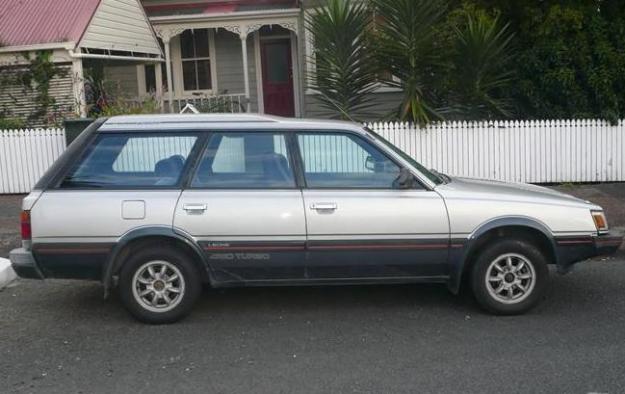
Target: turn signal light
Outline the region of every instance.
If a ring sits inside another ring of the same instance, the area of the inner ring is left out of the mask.
[[[21,233],[22,240],[31,240],[32,236],[31,221],[30,215],[30,211],[22,211],[20,215]]]
[[[601,231],[606,231],[608,230],[608,226],[607,221],[605,215],[603,211],[591,211],[592,216],[596,227],[598,231],[603,232]]]

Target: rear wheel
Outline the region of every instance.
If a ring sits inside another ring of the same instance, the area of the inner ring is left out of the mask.
[[[492,313],[508,315],[524,313],[536,305],[542,298],[545,292],[549,274],[546,257],[538,248],[531,243],[524,240],[502,240],[488,246],[477,258],[472,270],[471,281],[473,291],[476,299],[483,308]]]
[[[191,260],[187,255],[174,249],[163,247],[151,247],[133,255],[123,266],[120,274],[119,289],[122,301],[129,312],[140,321],[152,324],[162,324],[176,322],[187,315],[201,292],[201,284],[196,269]]]

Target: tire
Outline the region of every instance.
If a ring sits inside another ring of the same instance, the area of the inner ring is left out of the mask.
[[[490,244],[478,256],[472,268],[471,277],[471,284],[474,296],[481,307],[491,313],[501,315],[513,315],[525,313],[535,306],[543,297],[547,287],[549,275],[548,262],[546,256],[533,244],[525,240],[506,239]]]
[[[122,302],[127,310],[139,321],[150,324],[167,324],[176,322],[189,314],[202,289],[199,272],[191,259],[185,254],[171,247],[155,246],[150,245],[131,256],[122,266],[119,281],[119,292]]]

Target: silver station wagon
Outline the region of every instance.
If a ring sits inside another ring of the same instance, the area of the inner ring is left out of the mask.
[[[21,216],[23,247],[9,254],[14,270],[23,278],[66,278],[100,280],[107,293],[116,288],[125,307],[139,320],[150,323],[172,323],[189,313],[204,284],[215,287],[238,286],[413,283],[434,282],[445,284],[455,294],[463,283],[469,284],[480,306],[495,314],[519,314],[535,306],[545,293],[551,264],[564,274],[575,263],[597,255],[615,252],[623,237],[611,235],[601,206],[538,186],[456,178],[427,169],[374,132],[353,123],[287,119],[250,115],[153,115],[116,117],[96,121],[75,140],[24,200]]]

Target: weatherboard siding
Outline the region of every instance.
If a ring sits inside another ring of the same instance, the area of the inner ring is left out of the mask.
[[[129,99],[137,99],[139,95],[138,88],[138,78],[136,64],[132,63],[122,63],[120,64],[107,64],[104,66],[105,86],[113,96],[120,96]]]
[[[123,51],[136,52],[159,55],[161,52],[154,37],[153,32],[138,0],[102,0],[80,43],[82,48],[109,49]]]
[[[58,115],[56,120],[60,122],[63,118],[63,115],[73,114],[75,109],[75,102],[73,94],[73,88],[71,70],[71,65],[65,64],[55,64],[61,71],[61,75],[57,75],[50,81],[49,96],[53,98],[55,102],[48,109],[48,117],[41,116],[29,118],[34,113],[40,109],[40,104],[38,104],[36,98],[39,93],[33,84],[33,89],[28,89],[21,85],[17,84],[4,86],[0,92],[0,114],[5,114],[5,116],[19,118],[25,120],[30,127],[43,127],[48,126],[54,122],[54,114]],[[14,67],[0,68],[0,73],[7,75],[24,71],[24,68]]]
[[[372,106],[361,112],[361,114],[357,114],[357,119],[365,121],[376,121],[388,118],[389,114],[396,114],[402,101],[403,96],[402,92],[376,92],[370,94],[371,102]],[[316,94],[305,94],[305,117],[312,118],[326,118],[333,117],[336,113],[332,113],[322,105]]]
[[[218,90],[217,94],[236,94],[245,92],[243,73],[243,65],[241,45],[241,41],[237,35],[220,29],[215,35],[215,57],[217,74],[216,77]],[[247,40],[248,58],[248,69],[250,84],[250,95],[252,112],[256,112],[258,108],[257,85],[257,79],[254,44],[254,36],[250,35]]]

